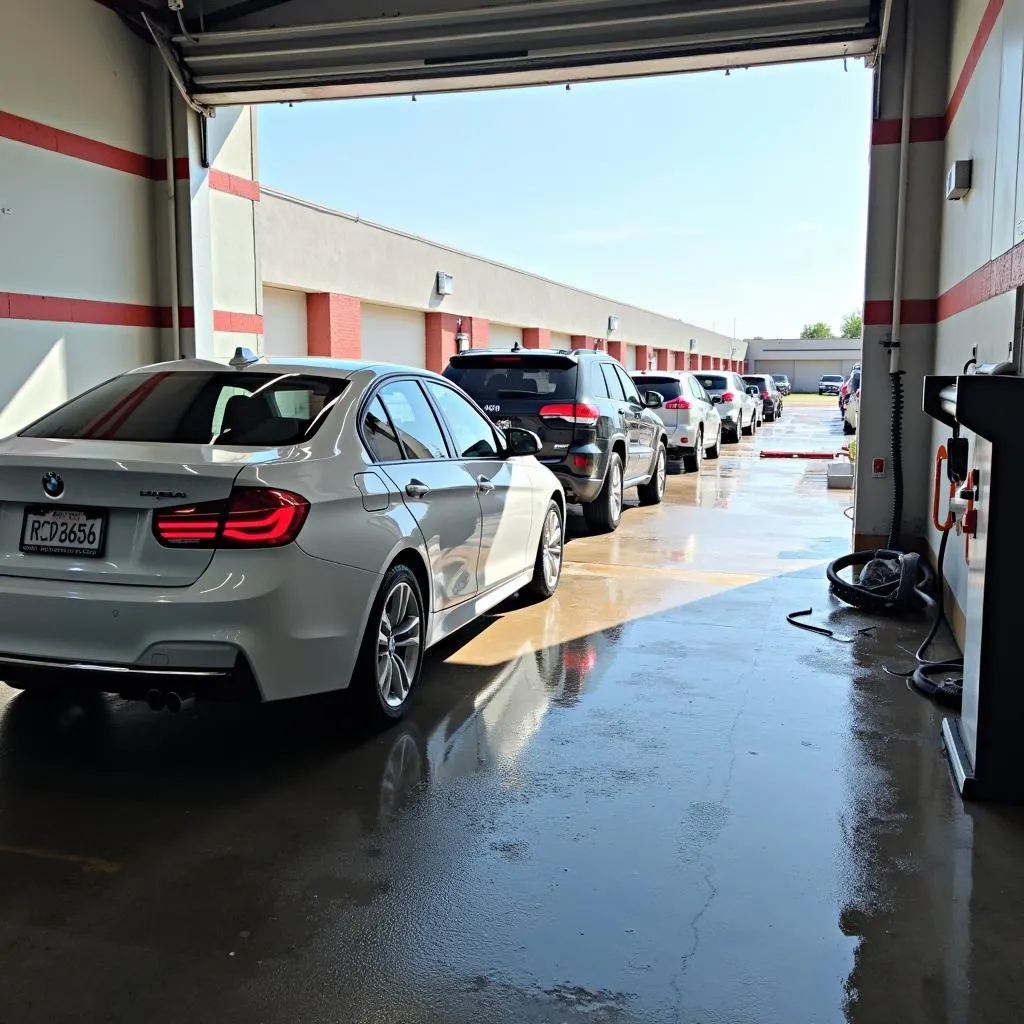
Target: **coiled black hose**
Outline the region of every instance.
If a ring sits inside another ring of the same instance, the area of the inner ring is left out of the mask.
[[[890,526],[887,542],[888,550],[899,550],[902,527],[904,492],[903,461],[902,457],[904,396],[902,379],[903,371],[890,372],[891,409],[890,455],[893,483]]]

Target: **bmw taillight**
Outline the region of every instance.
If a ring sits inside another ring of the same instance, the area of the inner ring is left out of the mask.
[[[687,410],[691,407],[689,401],[682,397],[676,397],[665,403],[663,407],[669,410]]]
[[[761,392],[761,397],[766,400],[770,399],[770,392],[766,390]]]
[[[538,415],[544,419],[560,419],[573,423],[583,425],[596,425],[600,417],[600,410],[595,406],[585,403],[571,403],[556,403],[544,405],[540,410]]]
[[[158,542],[167,547],[212,548],[255,548],[276,547],[292,543],[307,518],[310,506],[306,499],[290,491],[272,488],[242,487],[234,489],[228,499],[158,510],[153,515],[153,531]]]
[[[723,403],[729,403],[735,401],[735,396],[733,392],[727,391],[722,394],[721,398]]]

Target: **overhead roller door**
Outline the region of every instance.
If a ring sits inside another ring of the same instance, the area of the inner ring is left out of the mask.
[[[263,288],[263,313],[264,321],[263,354],[273,357],[304,357],[308,354],[307,333],[306,292],[268,287]]]
[[[458,0],[408,0],[393,11],[369,0],[188,0],[184,6],[184,28],[160,2],[145,5],[119,0],[115,8],[145,32],[155,32],[167,56],[177,64],[189,93],[199,103],[217,105],[493,88],[769,64],[795,60],[874,55],[880,33],[884,0],[510,0],[486,6]]]
[[[635,345],[627,345],[625,351],[625,365],[628,370],[633,371],[637,369],[637,350]]]
[[[554,350],[571,350],[571,336],[567,334],[552,332],[550,338],[550,347]]]
[[[752,372],[775,374],[785,374],[795,387],[796,369],[796,364],[795,360],[763,358],[754,361]]]
[[[426,364],[424,316],[422,312],[394,307],[376,306],[363,303],[361,316],[362,352],[364,358],[423,368]]]
[[[816,360],[796,361],[794,376],[791,380],[794,390],[800,392],[817,392],[818,383],[822,375],[829,374],[843,374],[843,362],[840,358],[833,360]]]
[[[489,333],[488,348],[508,349],[522,344],[522,328],[493,323],[489,324]]]

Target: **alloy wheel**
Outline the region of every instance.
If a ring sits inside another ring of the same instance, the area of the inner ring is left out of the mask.
[[[620,462],[616,459],[612,463],[609,471],[610,497],[610,509],[612,522],[617,522],[621,515],[623,501],[622,484],[622,471]]]
[[[378,630],[376,666],[378,690],[384,703],[392,709],[400,707],[406,700],[417,672],[421,655],[421,621],[419,600],[409,582],[400,581],[393,588],[383,603]]]
[[[542,537],[542,557],[545,582],[549,589],[554,589],[558,582],[562,566],[563,552],[563,530],[561,518],[556,507],[552,505],[549,509],[545,520]]]
[[[659,446],[656,468],[657,492],[659,497],[663,496],[665,491],[667,467],[666,466],[666,454],[664,446]]]

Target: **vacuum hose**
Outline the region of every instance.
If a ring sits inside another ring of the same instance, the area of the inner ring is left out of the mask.
[[[891,550],[899,550],[903,513],[904,486],[902,452],[903,442],[903,419],[904,401],[902,371],[890,373],[891,410],[890,453],[893,483],[890,526],[887,543],[887,548]]]

